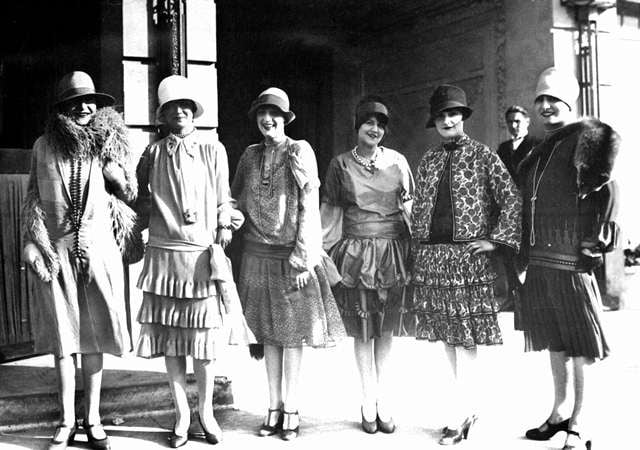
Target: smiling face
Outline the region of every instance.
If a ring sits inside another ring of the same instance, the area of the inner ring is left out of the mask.
[[[507,127],[509,132],[514,139],[522,138],[527,135],[530,121],[528,117],[523,114],[519,112],[512,112],[507,115],[506,120]]]
[[[66,102],[61,105],[62,113],[73,120],[77,124],[81,126],[87,125],[95,114],[97,107],[95,98],[91,96],[86,96],[73,99]]]
[[[358,146],[377,147],[385,134],[385,125],[382,124],[375,115],[373,115],[360,125],[357,131]]]
[[[434,118],[435,128],[443,140],[450,140],[463,135],[464,134],[463,127],[463,116],[462,111],[456,108],[448,109],[441,112]]]
[[[540,95],[535,102],[535,109],[541,118],[545,128],[554,128],[565,124],[570,121],[571,115],[571,109],[567,104],[555,97],[544,95]]]
[[[265,105],[258,108],[256,112],[256,121],[259,130],[265,138],[265,139],[279,141],[285,136],[285,118],[283,113],[278,108],[269,105]]]
[[[194,126],[193,122],[194,118],[194,112],[196,108],[193,102],[185,99],[186,100],[177,100],[168,102],[163,106],[161,114],[166,124],[172,133],[177,134],[184,134],[193,130]]]

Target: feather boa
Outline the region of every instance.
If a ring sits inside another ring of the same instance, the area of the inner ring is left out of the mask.
[[[79,126],[71,119],[59,113],[53,114],[46,123],[44,136],[49,146],[65,158],[98,158],[103,165],[112,161],[122,167],[124,180],[119,180],[118,187],[105,183],[110,194],[108,207],[110,211],[114,236],[126,262],[132,263],[141,259],[144,247],[135,212],[126,204],[133,202],[137,196],[137,182],[129,148],[128,131],[121,116],[112,107],[99,108],[87,126]],[[58,259],[46,229],[44,213],[41,206],[34,179],[27,192],[27,200],[24,208],[23,219],[27,238],[35,243],[42,253],[53,276],[57,273]]]

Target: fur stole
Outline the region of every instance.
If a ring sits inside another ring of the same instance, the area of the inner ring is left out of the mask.
[[[98,110],[87,126],[79,126],[71,119],[61,114],[55,114],[50,117],[45,128],[44,138],[51,149],[67,159],[75,157],[100,159],[101,165],[112,162],[122,167],[124,179],[120,180],[118,187],[112,186],[105,179],[105,185],[109,193],[109,206],[114,236],[126,262],[131,263],[141,259],[144,248],[135,213],[127,204],[133,202],[137,196],[137,182],[128,142],[128,131],[121,116],[113,108],[105,107]],[[41,207],[37,187],[37,181],[32,177],[27,193],[27,197],[23,212],[23,222],[25,229],[25,238],[34,242],[42,253],[53,277],[57,274],[58,259],[47,232],[45,222],[45,214]]]
[[[541,143],[533,149],[529,155],[519,165],[518,171],[523,170],[545,152],[553,148],[555,144],[577,133],[575,152],[572,160],[577,172],[576,186],[579,197],[584,198],[591,193],[599,190],[612,180],[612,175],[615,159],[620,149],[620,137],[609,125],[594,118],[585,118],[577,122],[564,126],[549,136]]]

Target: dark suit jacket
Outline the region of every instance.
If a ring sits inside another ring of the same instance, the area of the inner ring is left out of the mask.
[[[500,144],[497,151],[498,155],[505,165],[514,180],[519,183],[517,168],[520,163],[540,141],[540,140],[528,134],[527,134],[520,145],[514,153],[513,148],[513,141],[511,140],[505,141]]]

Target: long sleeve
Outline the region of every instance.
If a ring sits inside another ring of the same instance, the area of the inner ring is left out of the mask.
[[[136,169],[136,175],[138,183],[138,196],[135,205],[135,210],[138,215],[138,225],[141,231],[148,228],[151,208],[151,195],[149,185],[150,164],[152,164],[150,151],[150,147],[147,147],[141,156]]]
[[[400,166],[402,173],[402,191],[400,197],[401,206],[403,213],[403,217],[410,232],[411,232],[411,215],[414,198],[415,188],[415,182],[411,170],[405,157],[401,155],[401,161]]]
[[[320,259],[322,248],[321,238],[322,234],[319,204],[319,188],[320,184],[315,155],[310,145],[305,141],[297,141],[290,146],[290,155],[291,169],[298,185],[299,195],[298,229],[294,248],[289,258],[290,264],[298,270],[309,270],[320,263]]]
[[[217,206],[217,218],[218,226],[232,226],[233,206],[232,208],[233,201],[229,184],[229,175],[228,160],[226,150],[222,143],[215,142],[216,162],[215,174],[211,174],[216,178]],[[236,220],[234,221],[234,229],[240,228]]]
[[[512,248],[516,251],[520,249],[522,230],[521,232],[522,201],[521,196],[515,183],[501,159],[494,152],[489,152],[487,164],[488,169],[490,189],[494,200],[498,206],[499,211],[496,224],[490,234],[489,239],[496,243],[505,245]]]
[[[611,251],[619,245],[620,230],[616,221],[618,213],[618,187],[616,181],[611,181],[605,185],[599,190],[589,195],[586,200],[581,200],[581,202],[588,201],[592,202],[597,219],[592,231],[581,237],[580,249],[585,249],[594,254]]]

